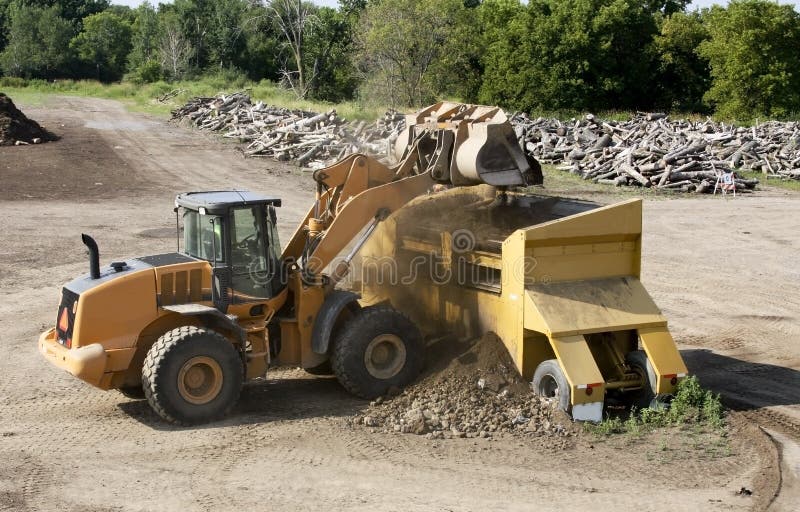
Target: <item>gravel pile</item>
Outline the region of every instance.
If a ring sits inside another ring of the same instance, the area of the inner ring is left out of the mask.
[[[57,139],[53,134],[44,129],[36,122],[27,118],[14,104],[10,98],[4,94],[0,92],[0,146],[22,145],[35,144],[55,140]]]
[[[482,339],[463,344],[448,338],[440,341],[428,349],[429,367],[418,381],[395,396],[379,397],[363,413],[352,419],[352,424],[388,433],[399,433],[423,435],[430,439],[461,438],[491,438],[504,435],[537,436],[563,438],[576,434],[572,422],[549,401],[535,396],[527,383],[520,377],[501,342],[494,336],[486,336]]]

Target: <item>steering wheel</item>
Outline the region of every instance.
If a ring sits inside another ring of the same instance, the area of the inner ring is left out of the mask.
[[[254,233],[249,235],[248,235],[244,238],[238,243],[237,244],[237,248],[244,249],[249,249],[255,241],[256,234]]]

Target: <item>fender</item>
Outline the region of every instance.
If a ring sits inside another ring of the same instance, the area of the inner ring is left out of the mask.
[[[246,334],[234,317],[225,314],[213,307],[197,304],[181,304],[177,305],[162,306],[162,308],[185,316],[195,316],[200,317],[207,326],[212,328],[216,327],[231,331],[238,338],[243,351],[246,340]]]
[[[327,296],[316,317],[312,331],[312,337],[311,346],[314,353],[321,354],[326,354],[330,346],[331,334],[338,318],[342,311],[346,308],[353,312],[360,310],[361,308],[357,301],[361,297],[357,294],[352,292],[340,290],[335,290]]]

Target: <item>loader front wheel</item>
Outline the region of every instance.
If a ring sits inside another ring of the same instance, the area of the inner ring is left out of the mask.
[[[398,311],[388,306],[371,306],[363,309],[354,314],[341,328],[334,338],[334,345],[331,360],[334,373],[343,387],[353,394],[362,398],[371,399],[386,394],[390,388],[401,388],[413,381],[421,371],[423,363],[424,342],[421,333],[411,320]]]
[[[188,425],[211,421],[225,415],[238,400],[243,378],[243,369],[240,355],[226,338],[213,331],[192,326],[184,326],[168,332],[160,337],[147,353],[142,370],[143,387],[147,400],[156,413],[169,422]]]
[[[539,396],[556,400],[559,408],[566,412],[570,412],[571,398],[571,389],[557,359],[550,359],[539,364],[534,373],[532,384],[535,393]]]
[[[640,350],[627,353],[625,358],[626,362],[633,370],[639,374],[642,380],[642,386],[640,390],[631,392],[629,399],[629,403],[639,409],[647,408],[653,405],[657,395],[656,390],[657,381],[655,372],[645,352]]]

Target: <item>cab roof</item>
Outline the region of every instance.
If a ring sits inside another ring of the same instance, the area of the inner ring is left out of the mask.
[[[176,206],[182,207],[193,210],[198,210],[203,207],[210,214],[214,214],[218,215],[227,213],[229,208],[240,206],[253,206],[265,204],[272,205],[277,207],[281,206],[281,199],[247,191],[233,190],[227,191],[214,191],[190,192],[179,194],[176,198]]]

